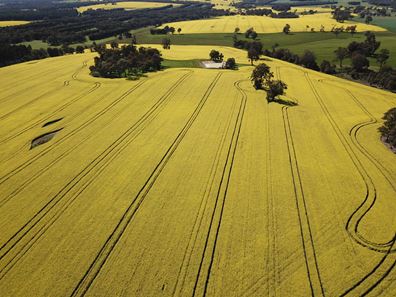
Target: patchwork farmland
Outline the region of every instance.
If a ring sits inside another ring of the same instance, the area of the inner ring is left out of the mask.
[[[136,81],[95,78],[88,74],[95,54],[85,53],[29,62],[1,68],[0,97],[0,296],[366,296],[392,296],[396,294],[395,200],[396,194],[396,157],[379,139],[378,128],[384,113],[395,105],[396,95],[273,59],[265,58],[276,77],[288,82],[288,91],[281,98],[286,104],[267,104],[264,91],[256,91],[250,82],[251,66],[242,67],[237,71],[176,68],[153,73]],[[172,50],[163,52],[164,59],[206,59],[210,46],[172,46]],[[249,64],[245,51],[225,47],[220,50],[243,64]]]

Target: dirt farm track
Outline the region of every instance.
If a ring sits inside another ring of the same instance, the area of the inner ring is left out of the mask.
[[[295,296],[396,296],[396,156],[381,143],[377,130],[384,112],[396,105],[396,95],[274,60],[267,62],[276,75],[289,84],[284,104],[266,103],[264,91],[255,91],[249,80],[252,67],[241,67],[238,71],[176,68],[153,73],[137,81],[100,79],[88,75],[95,54],[89,53],[52,58],[0,68],[0,296]],[[32,139],[48,134],[52,139],[31,149]],[[229,49],[239,62],[247,63],[244,51]],[[170,53],[177,56],[178,49],[176,45]],[[188,46],[182,54],[188,56]]]

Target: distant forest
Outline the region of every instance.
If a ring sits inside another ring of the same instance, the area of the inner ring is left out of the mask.
[[[114,9],[110,10],[89,10],[81,14],[78,13],[75,7],[76,3],[58,2],[53,3],[46,1],[31,1],[25,2],[21,3],[6,4],[0,7],[0,20],[41,20],[33,23],[21,26],[0,28],[0,44],[14,44],[26,41],[39,40],[47,42],[52,46],[56,46],[68,43],[81,43],[87,41],[87,37],[91,40],[97,40],[125,33],[131,30],[149,26],[159,26],[165,23],[186,20],[192,20],[224,15],[230,14],[223,10],[212,9],[213,5],[204,3],[185,2],[180,6],[174,7],[171,3],[165,7],[135,10]],[[81,2],[82,5],[91,5],[97,2]],[[20,10],[23,4],[25,10]]]

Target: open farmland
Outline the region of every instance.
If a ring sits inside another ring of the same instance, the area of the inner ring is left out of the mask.
[[[157,8],[166,6],[171,4],[171,3],[159,2],[114,2],[114,4],[110,3],[100,4],[91,5],[87,6],[82,6],[78,8],[78,12],[82,13],[90,9],[96,10],[97,9],[106,9],[104,10],[113,9],[118,9],[123,8],[127,10],[145,9],[148,8]],[[181,4],[179,4],[173,4],[171,5],[177,6]]]
[[[323,24],[326,31],[330,31],[334,26],[338,27],[352,25],[357,25],[357,32],[370,31],[387,31],[384,28],[373,25],[369,25],[351,21],[346,21],[341,24],[332,18],[330,13],[318,13],[318,14],[302,16],[298,18],[290,19],[273,18],[265,16],[249,16],[243,15],[227,16],[215,18],[199,20],[185,21],[163,24],[177,28],[182,28],[182,32],[186,34],[193,33],[233,33],[236,27],[240,28],[241,32],[245,32],[249,28],[253,27],[257,33],[273,33],[282,32],[283,28],[286,24],[290,24],[292,32],[306,32],[309,25],[309,31],[312,27],[318,32]]]
[[[21,25],[27,24],[31,22],[27,21],[22,21],[16,20],[14,21],[0,21],[0,27],[16,26]]]
[[[395,202],[396,156],[381,143],[377,132],[383,113],[395,105],[396,95],[274,60],[266,61],[278,77],[288,83],[287,95],[282,97],[287,104],[266,103],[264,91],[255,91],[248,78],[253,67],[242,67],[239,71],[172,68],[135,81],[94,78],[88,74],[94,53],[53,58],[1,68],[0,122],[0,296],[341,296],[394,296],[396,292]],[[162,51],[165,59],[206,59],[210,47],[190,46],[172,46],[172,50]],[[248,63],[245,51],[221,47],[227,57],[232,55],[240,63]],[[53,139],[30,150],[32,140],[52,132]]]

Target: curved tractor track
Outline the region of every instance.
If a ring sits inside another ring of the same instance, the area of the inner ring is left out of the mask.
[[[389,274],[396,265],[396,245],[395,247],[396,234],[390,241],[383,243],[374,242],[362,236],[358,231],[359,224],[363,217],[368,213],[375,203],[377,198],[377,190],[369,174],[354,151],[329,111],[320,94],[316,89],[308,73],[306,71],[304,74],[318,103],[350,158],[359,174],[363,180],[366,188],[366,194],[363,201],[351,215],[348,220],[345,227],[348,233],[355,242],[371,250],[385,254],[376,266],[365,276],[359,281],[344,292],[341,296],[365,296],[377,287]],[[369,161],[371,161],[383,174],[379,161],[375,162],[375,158],[366,151],[358,142],[356,137],[359,129],[368,125],[374,124],[377,120],[364,107],[350,92],[349,94],[354,101],[371,119],[355,125],[350,129],[349,134],[352,140],[353,145],[365,155]],[[385,174],[385,179],[389,181]]]

